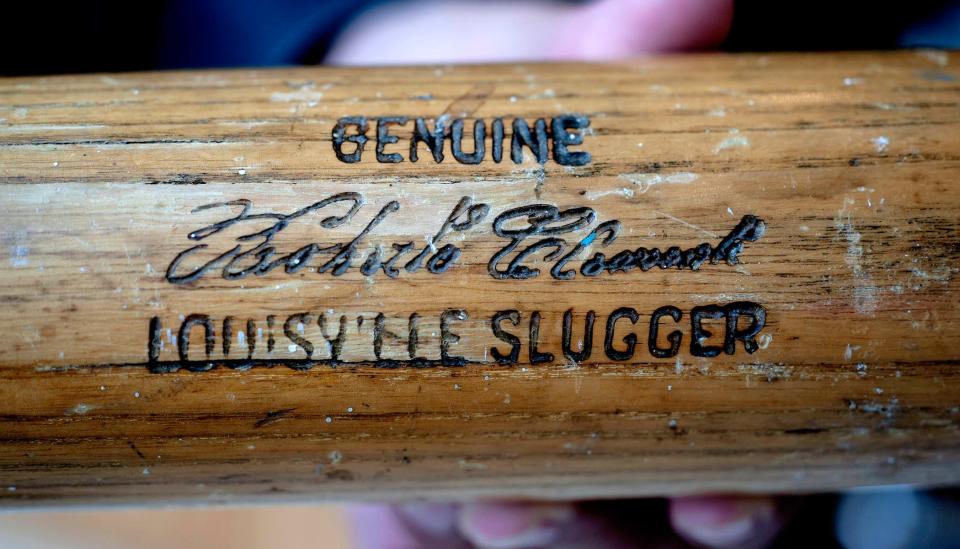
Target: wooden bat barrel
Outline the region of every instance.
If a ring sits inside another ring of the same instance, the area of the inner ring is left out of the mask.
[[[882,53],[664,56],[622,63],[388,68],[312,68],[9,78],[0,80],[0,236],[7,257],[0,263],[0,494],[4,506],[171,501],[515,497],[588,498],[711,492],[804,492],[883,484],[945,485],[960,482],[959,270],[960,72],[948,51]]]

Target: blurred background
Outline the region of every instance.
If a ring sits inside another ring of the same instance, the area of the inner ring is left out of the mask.
[[[960,1],[914,0],[910,2],[844,1],[779,2],[756,0],[432,1],[396,0],[145,0],[138,2],[105,0],[66,2],[6,2],[2,9],[0,72],[4,76],[123,71],[334,64],[361,65],[408,63],[489,62],[617,59],[661,51],[719,50],[723,51],[850,50],[920,47],[951,49],[960,47]],[[243,547],[412,547],[420,545],[396,533],[364,537],[363,532],[390,531],[391,512],[385,506],[279,505],[272,506],[86,509],[0,513],[0,548]],[[772,539],[756,537],[754,547],[770,543],[777,547],[960,547],[960,509],[955,491],[915,492],[906,486],[790,499],[784,527]],[[668,501],[656,500],[642,503],[652,522],[669,530]],[[675,539],[656,546],[682,547],[686,542]],[[441,516],[450,508],[438,507],[433,512]]]
[[[473,5],[476,11],[493,10],[505,15],[523,4],[563,8],[588,3],[573,1],[524,1],[424,2],[412,0],[145,0],[134,2],[119,0],[93,0],[69,2],[5,2],[3,8],[3,31],[0,35],[0,73],[14,75],[167,69],[323,64],[343,33],[366,14],[392,7],[401,10],[429,9],[435,12],[431,24],[451,27],[461,34],[480,32],[491,42],[502,40],[496,27],[459,26],[470,21],[457,20],[450,4]],[[734,51],[791,50],[882,49],[900,47],[960,48],[960,2],[936,0],[879,2],[875,0],[808,0],[804,2],[774,2],[767,0],[735,0],[731,25],[719,40],[695,46]],[[437,54],[452,62],[466,54],[451,43],[435,44],[442,46]],[[391,48],[414,50],[426,41],[424,36],[409,35],[409,43],[393,43]],[[538,49],[530,43],[517,45],[517,58],[537,58]],[[401,29],[412,25],[410,21],[386,21],[384,25]],[[685,49],[686,44],[680,43],[654,49]],[[536,21],[520,21],[528,28],[536,26]],[[445,21],[440,17],[445,11],[454,16]]]

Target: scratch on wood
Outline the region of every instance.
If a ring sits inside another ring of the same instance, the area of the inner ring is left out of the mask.
[[[453,118],[462,118],[469,117],[480,108],[493,93],[495,89],[495,84],[491,82],[479,82],[474,85],[463,95],[454,100],[445,110],[443,114]]]
[[[281,420],[295,410],[297,408],[288,408],[274,411],[270,411],[262,418],[256,421],[254,425],[255,428],[260,428],[270,424]]]

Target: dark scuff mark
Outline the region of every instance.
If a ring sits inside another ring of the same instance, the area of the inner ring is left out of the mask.
[[[132,440],[129,440],[128,443],[129,446],[136,454],[141,460],[146,460],[146,458],[144,454],[140,451]]]
[[[798,428],[794,429],[789,429],[784,431],[785,434],[805,435],[814,434],[818,434],[826,431],[826,429],[820,428]]]
[[[148,185],[156,185],[160,184],[171,185],[200,185],[208,183],[200,177],[187,174],[179,174],[171,179],[161,181],[159,180],[155,180],[147,182]]]
[[[330,480],[353,481],[354,479],[354,475],[350,471],[341,469],[326,471],[325,477]]]
[[[262,418],[256,421],[253,428],[260,428],[280,420],[287,416],[297,408],[289,408],[274,411],[270,411]]]

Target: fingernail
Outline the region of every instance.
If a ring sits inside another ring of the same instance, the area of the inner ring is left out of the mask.
[[[670,511],[671,523],[677,533],[695,543],[716,548],[739,547],[762,547],[776,535],[776,504],[772,498],[762,497],[690,497],[671,500]]]
[[[575,515],[573,505],[561,503],[475,503],[464,505],[459,517],[459,527],[462,535],[478,547],[493,549],[507,549],[545,545],[555,540],[563,524]]]

